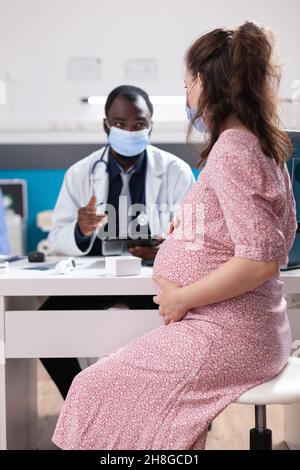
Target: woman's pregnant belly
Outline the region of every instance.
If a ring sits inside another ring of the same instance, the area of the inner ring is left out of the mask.
[[[183,240],[179,240],[173,237],[174,231],[162,244],[156,256],[153,268],[153,276],[159,275],[174,283],[178,286],[187,286],[201,279],[220,267],[235,255],[223,246],[213,243],[205,242],[202,247],[190,243]],[[202,317],[206,315],[215,317],[219,315],[221,310],[225,317],[229,318],[235,323],[246,316],[252,317],[253,320],[259,316],[268,314],[272,316],[272,320],[278,315],[285,315],[286,311],[286,307],[283,296],[283,283],[278,276],[273,278],[254,289],[238,296],[216,303],[192,309],[195,313],[201,311]]]
[[[162,244],[157,254],[154,262],[153,271],[153,275],[159,275],[175,283],[179,286],[183,286],[188,285],[204,277],[230,259],[232,253],[222,247],[218,247],[214,244],[206,242],[196,243],[173,237],[174,231]]]

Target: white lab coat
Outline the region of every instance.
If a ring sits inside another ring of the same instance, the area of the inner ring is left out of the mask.
[[[56,204],[54,214],[53,227],[49,235],[49,243],[56,254],[72,256],[79,256],[83,254],[76,244],[74,232],[79,208],[86,206],[92,194],[91,173],[94,163],[100,159],[104,151],[104,147],[73,165],[67,172]],[[150,145],[147,148],[147,163],[145,193],[145,199],[147,210],[151,208],[151,204],[162,204],[175,205],[181,202],[195,182],[195,178],[189,165],[179,158],[169,153]],[[105,163],[100,163],[95,166],[93,174],[94,190],[98,203],[107,201],[109,181]],[[167,225],[172,219],[174,215],[172,210],[165,216],[161,218],[158,212],[152,210],[149,215],[149,226],[152,234],[161,235],[166,232]],[[105,151],[103,159],[107,161],[109,151]]]

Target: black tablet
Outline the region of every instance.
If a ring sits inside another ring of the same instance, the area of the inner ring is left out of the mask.
[[[124,239],[111,239],[107,238],[102,240],[102,256],[115,256],[120,255],[128,250],[128,248],[135,246],[153,246],[157,244],[158,240],[157,238],[140,238],[134,239],[130,238]]]

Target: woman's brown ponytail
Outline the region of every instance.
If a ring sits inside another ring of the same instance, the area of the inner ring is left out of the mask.
[[[231,114],[236,115],[245,126],[259,138],[263,151],[268,157],[273,158],[282,167],[291,154],[292,148],[288,135],[280,129],[277,111],[277,103],[276,94],[280,79],[277,68],[272,61],[272,46],[267,33],[264,29],[252,22],[247,22],[234,30],[225,30],[217,29],[199,38],[189,49],[186,56],[186,66],[195,77],[199,73],[202,81],[203,89],[198,105],[198,116],[205,114],[209,121],[210,137],[207,146],[201,156],[203,161],[209,154],[220,133],[225,120]]]

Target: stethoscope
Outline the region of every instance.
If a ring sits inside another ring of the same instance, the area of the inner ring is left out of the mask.
[[[94,178],[95,168],[101,163],[105,164],[107,170],[108,166],[108,162],[104,160],[104,157],[106,153],[110,147],[110,144],[106,144],[103,150],[102,154],[100,158],[94,162],[91,168],[90,173],[91,189],[92,194],[90,195],[93,195],[93,188]]]
[[[106,144],[104,148],[100,158],[94,162],[90,170],[89,176],[90,186],[90,197],[96,194],[94,190],[95,185],[95,181],[94,176],[96,167],[100,164],[103,163],[108,170],[108,162],[104,158],[110,147],[110,144]],[[92,236],[88,249],[83,253],[86,254],[89,252],[93,245],[100,231],[107,223],[107,218],[95,231]],[[136,220],[140,226],[146,226],[149,222],[149,218],[146,213],[142,213],[137,216]],[[97,209],[98,208],[105,205],[104,201],[96,204]]]
[[[106,170],[107,172],[108,167],[108,162],[104,160],[104,157],[110,146],[109,144],[106,144],[103,150],[101,157],[93,163],[89,173],[90,189],[90,198],[95,195],[94,186],[95,188],[94,181],[95,183],[94,176],[96,167],[101,163],[105,164]],[[96,205],[97,208],[104,205],[104,202],[102,202]]]

